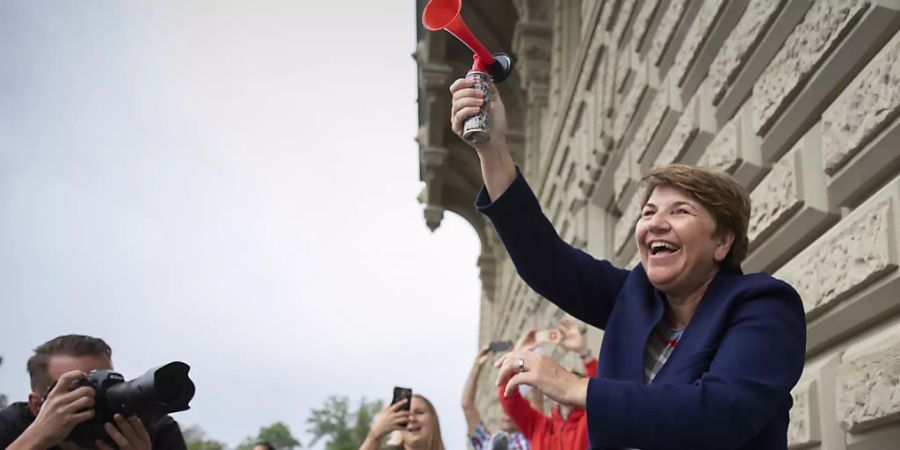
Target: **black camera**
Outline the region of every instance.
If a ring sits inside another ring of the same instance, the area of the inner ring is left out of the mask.
[[[117,448],[103,428],[105,423],[112,422],[114,414],[121,414],[126,417],[138,415],[146,427],[164,415],[189,409],[189,403],[195,393],[195,386],[188,376],[190,368],[186,363],[176,361],[150,370],[141,376],[126,382],[121,374],[109,370],[93,371],[86,377],[74,383],[71,389],[86,386],[92,387],[96,392],[93,419],[78,424],[65,439],[85,448],[93,448],[95,441],[99,439]]]

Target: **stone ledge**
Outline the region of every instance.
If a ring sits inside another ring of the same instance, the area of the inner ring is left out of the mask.
[[[726,91],[759,43],[768,35],[769,28],[775,20],[783,5],[785,0],[750,0],[743,15],[735,26],[731,34],[724,42],[719,52],[711,64],[709,72],[709,80],[713,103],[719,105]]]
[[[788,446],[790,450],[799,450],[815,446],[821,442],[820,420],[819,416],[820,410],[817,392],[818,388],[816,379],[807,383],[799,384],[791,393],[794,403],[790,413],[790,420],[787,434]]]
[[[812,320],[838,304],[844,299],[880,278],[897,267],[896,228],[893,224],[899,223],[897,215],[900,210],[900,177],[850,214],[777,272],[776,276],[787,281],[797,289],[803,300],[808,320]]]
[[[767,169],[767,165],[763,163],[762,156],[760,152],[760,139],[752,131],[752,118],[748,108],[744,108],[720,130],[706,149],[698,164],[703,166],[712,167],[730,173],[743,186],[748,189],[752,189]]]
[[[831,50],[820,55],[823,60],[818,60],[803,72],[807,75],[808,82],[798,81],[790,91],[772,90],[769,95],[779,92],[784,98],[774,110],[763,106],[754,115],[758,134],[763,135],[762,152],[766,160],[776,159],[787,150],[811,126],[840,91],[873,55],[894,33],[899,25],[900,12],[878,6],[869,7],[856,6],[847,10],[850,15],[859,19],[845,21],[826,38],[825,43]],[[756,96],[757,92],[754,87],[754,102],[771,103]],[[762,78],[759,83],[766,83]],[[846,38],[840,39],[846,33]]]
[[[824,131],[827,137],[823,142],[823,149],[826,173],[833,175],[868,142],[900,113],[900,33],[898,33],[875,57],[839,96],[823,114],[822,119]]]
[[[888,343],[875,350],[869,348],[865,354],[846,359],[840,365],[837,372],[837,414],[843,428],[850,433],[856,433],[882,426],[889,423],[900,421],[900,338],[895,334]]]
[[[744,263],[745,270],[750,272],[761,271],[772,271],[809,244],[826,229],[835,223],[840,216],[830,207],[825,191],[826,179],[821,170],[821,127],[816,126],[783,158],[751,193],[753,209],[750,225],[750,252]]]
[[[726,41],[726,49],[734,47],[733,53],[721,57],[726,61],[714,62],[711,74],[722,87],[716,87],[714,97],[717,108],[715,115],[718,124],[725,124],[736,112],[750,93],[755,83],[788,37],[812,5],[812,1],[804,0],[789,0],[781,10],[772,11],[764,10],[761,5],[753,5],[762,2],[776,3],[776,0],[758,0],[748,5],[748,11],[757,11],[763,14],[777,14],[771,26],[766,26],[771,17],[765,16],[758,22],[750,22],[746,17],[728,40],[734,42],[730,47]]]
[[[900,154],[897,150],[900,146],[900,118],[898,118],[846,163],[841,170],[828,179],[828,195],[836,205],[847,206],[854,206],[869,192],[876,187],[900,168]]]
[[[841,42],[844,36],[867,7],[865,0],[824,0],[815,3],[807,12],[803,20],[794,30],[759,79],[754,88],[755,103],[752,111],[757,134],[766,135],[774,121],[810,77]]]

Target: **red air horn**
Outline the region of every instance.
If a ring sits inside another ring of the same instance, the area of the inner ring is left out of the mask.
[[[497,53],[491,54],[484,46],[472,33],[460,15],[462,5],[461,0],[431,0],[425,7],[422,19],[424,27],[431,31],[446,30],[466,45],[474,52],[472,69],[467,73],[466,78],[475,79],[475,89],[481,91],[484,96],[485,102],[478,114],[465,121],[463,133],[463,138],[471,143],[484,143],[490,139],[489,124],[490,81],[498,83],[506,79],[511,72],[513,64],[511,59],[506,53]]]

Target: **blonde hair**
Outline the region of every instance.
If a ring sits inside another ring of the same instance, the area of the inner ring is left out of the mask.
[[[720,236],[724,233],[733,233],[734,240],[730,250],[721,264],[726,267],[740,269],[741,263],[747,254],[749,245],[748,230],[751,211],[751,202],[747,190],[728,174],[707,168],[677,164],[652,168],[642,179],[645,189],[640,205],[645,205],[654,189],[661,186],[671,186],[687,192],[707,209],[716,222],[716,234]]]

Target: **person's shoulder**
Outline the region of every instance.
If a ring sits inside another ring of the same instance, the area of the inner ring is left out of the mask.
[[[774,307],[781,309],[785,307],[802,315],[804,309],[802,300],[796,289],[788,283],[767,273],[760,272],[747,274],[733,274],[736,278],[731,280],[734,287],[737,291],[735,296],[744,301],[764,301],[768,303],[772,303]]]
[[[163,415],[156,418],[146,425],[147,431],[155,447],[164,446],[161,448],[184,448],[184,439],[179,425],[174,419],[167,415]]]
[[[748,274],[740,275],[741,283],[745,288],[757,294],[766,295],[773,295],[781,297],[795,297],[799,299],[796,289],[790,284],[767,273],[758,272]]]
[[[17,437],[23,433],[33,420],[33,417],[27,403],[23,402],[16,402],[1,410],[0,411],[0,448],[4,448],[12,443]]]

